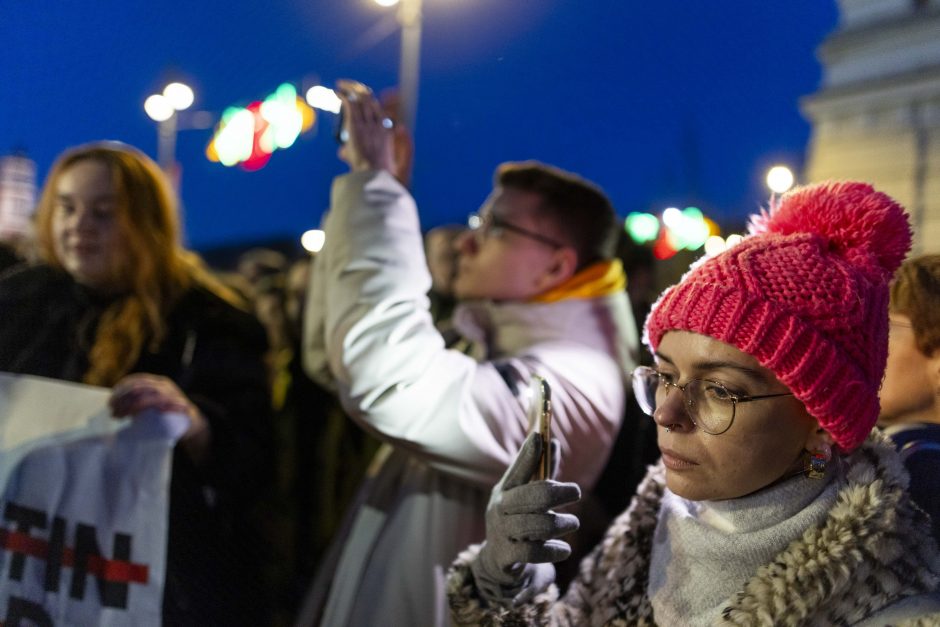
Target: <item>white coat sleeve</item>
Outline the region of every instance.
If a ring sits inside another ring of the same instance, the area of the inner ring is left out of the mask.
[[[522,400],[506,379],[507,368],[525,380],[537,366],[518,359],[503,364],[479,363],[463,353],[445,349],[443,338],[433,324],[426,295],[431,283],[426,264],[416,206],[408,192],[387,172],[359,172],[339,177],[333,185],[330,214],[326,222],[326,243],[317,264],[323,263],[312,288],[324,290],[320,305],[325,309],[323,337],[329,368],[335,378],[343,404],[353,419],[383,440],[405,449],[441,470],[484,485],[492,485],[507,466],[526,435],[527,419]],[[611,425],[602,425],[604,439],[612,440]]]

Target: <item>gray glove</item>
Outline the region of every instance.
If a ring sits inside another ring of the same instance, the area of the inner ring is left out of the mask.
[[[579,522],[575,515],[552,512],[553,508],[577,502],[580,498],[580,489],[576,483],[562,483],[551,480],[529,482],[538,467],[542,444],[539,434],[530,434],[523,444],[514,462],[492,491],[486,514],[486,540],[471,567],[480,596],[489,604],[510,607],[527,602],[554,581],[555,569],[551,563],[566,559],[571,553],[570,545],[556,538],[577,530]],[[551,441],[555,466],[552,477],[557,475],[558,441]]]

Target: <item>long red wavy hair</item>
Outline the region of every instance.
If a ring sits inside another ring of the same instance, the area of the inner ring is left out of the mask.
[[[115,195],[115,216],[126,254],[111,270],[114,284],[121,295],[101,315],[89,355],[89,368],[82,380],[88,384],[110,386],[131,370],[145,348],[156,351],[167,334],[166,316],[185,291],[198,282],[233,303],[238,298],[209,273],[200,259],[182,246],[176,196],[160,168],[148,157],[133,147],[115,142],[101,142],[73,148],[60,155],[50,172],[40,197],[36,217],[37,238],[40,258],[53,267],[65,270],[55,251],[52,228],[59,178],[71,167],[80,161],[93,160],[106,165],[110,171]]]

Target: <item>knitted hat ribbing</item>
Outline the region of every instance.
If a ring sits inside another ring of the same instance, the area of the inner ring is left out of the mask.
[[[888,196],[861,182],[841,182],[802,187],[784,195],[770,213],[752,218],[751,234],[731,249],[694,265],[678,284],[668,289],[653,307],[645,326],[645,342],[654,352],[667,330],[685,330],[703,334],[731,345],[755,357],[792,391],[844,451],[851,451],[863,441],[876,422],[879,411],[878,391],[886,365],[888,283],[911,246],[911,228],[903,208]]]

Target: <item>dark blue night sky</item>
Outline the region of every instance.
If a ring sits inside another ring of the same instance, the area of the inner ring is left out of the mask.
[[[735,220],[755,210],[765,198],[763,171],[778,160],[801,168],[810,128],[798,112],[798,99],[817,90],[822,73],[814,51],[838,20],[834,0],[762,2],[683,0],[426,0],[414,187],[425,227],[461,220],[486,197],[493,169],[500,161],[535,158],[579,172],[603,186],[621,213],[694,203],[719,220]],[[56,154],[65,147],[97,139],[119,139],[156,154],[156,128],[143,112],[142,101],[172,77],[184,78],[197,89],[196,108],[215,111],[262,98],[286,80],[302,86],[353,76],[380,89],[396,82],[399,42],[393,13],[367,0],[141,2],[124,0],[37,2],[0,0],[0,85],[0,153],[21,146],[38,162],[41,180]],[[345,169],[335,157],[331,114],[322,114],[318,131],[303,136],[293,148],[275,153],[265,169],[250,173],[209,162],[204,156],[209,130],[180,132],[176,155],[183,167],[182,190],[189,243],[197,248],[294,235],[317,225],[328,201],[331,178]]]

